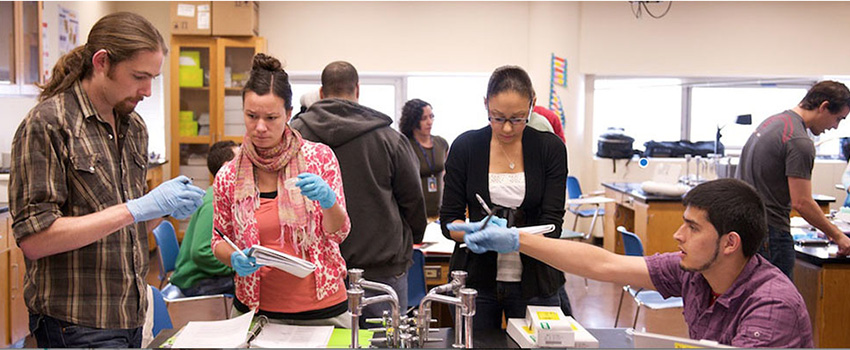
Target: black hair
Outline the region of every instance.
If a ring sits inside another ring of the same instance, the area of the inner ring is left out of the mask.
[[[765,206],[760,196],[752,186],[740,180],[729,178],[724,178],[703,183],[690,190],[683,198],[683,205],[707,211],[708,220],[715,228],[719,237],[732,231],[737,232],[740,237],[743,255],[748,258],[755,255],[767,234],[767,224]]]
[[[507,91],[513,91],[527,98],[531,101],[535,96],[535,94],[530,77],[523,69],[517,66],[503,66],[498,68],[492,73],[488,83],[487,94],[486,96],[488,99],[500,93]]]
[[[423,108],[430,105],[430,104],[420,99],[413,99],[406,102],[402,110],[402,115],[399,122],[400,131],[409,138],[413,138],[413,131],[419,127],[423,114]]]
[[[332,97],[354,95],[359,81],[358,73],[355,67],[350,63],[343,61],[336,61],[329,64],[324,68],[321,77],[323,95]]]
[[[221,167],[235,156],[233,148],[238,146],[234,141],[230,140],[215,142],[210,148],[207,158],[207,165],[210,172],[214,177]]]
[[[242,94],[243,102],[246,91],[251,91],[262,97],[272,91],[274,95],[283,99],[285,108],[288,111],[292,110],[292,92],[290,83],[288,79],[288,75],[283,68],[281,63],[277,58],[260,53],[254,56],[252,69],[248,80],[243,89]]]
[[[828,101],[828,111],[834,114],[838,113],[845,107],[850,105],[850,90],[842,83],[834,81],[821,81],[810,88],[798,106],[805,110],[816,110],[824,101]]]

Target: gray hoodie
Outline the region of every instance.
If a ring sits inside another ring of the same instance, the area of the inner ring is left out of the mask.
[[[406,137],[391,128],[392,120],[383,113],[347,100],[331,98],[315,102],[309,109],[292,120],[289,124],[301,133],[305,139],[326,144],[332,148],[340,164],[347,208],[351,223],[350,234],[340,247],[348,268],[362,268],[366,278],[395,276],[407,271],[412,262],[412,244],[422,242],[426,224],[425,204],[420,181],[418,160]]]

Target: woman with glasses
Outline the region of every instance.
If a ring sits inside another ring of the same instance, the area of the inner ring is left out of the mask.
[[[484,104],[489,116],[489,126],[463,133],[453,143],[446,162],[445,185],[440,217],[444,236],[457,241],[450,263],[450,270],[463,270],[469,272],[466,285],[479,291],[473,325],[477,329],[500,329],[502,311],[506,318],[525,318],[526,305],[559,306],[558,291],[565,281],[562,273],[537,260],[521,254],[488,252],[481,254],[473,253],[462,244],[466,233],[479,230],[482,225],[505,225],[512,227],[553,224],[556,229],[544,235],[551,237],[560,237],[564,213],[567,171],[566,166],[566,148],[557,136],[525,127],[536,98],[530,79],[524,69],[514,66],[503,66],[495,70],[490,78]],[[475,196],[477,194],[496,216],[488,221],[486,212]],[[470,224],[462,224],[468,217]]]
[[[449,146],[446,140],[439,136],[431,135],[431,131],[435,118],[431,105],[421,99],[413,99],[406,102],[402,110],[402,115],[400,121],[400,130],[408,139],[419,159],[422,190],[425,198],[427,217],[436,218],[439,214],[439,209],[443,188],[443,175],[446,158]]]

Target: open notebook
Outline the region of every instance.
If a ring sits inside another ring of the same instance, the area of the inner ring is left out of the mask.
[[[249,251],[248,255],[256,258],[257,263],[265,265],[272,266],[301,278],[303,278],[313,272],[317,268],[314,264],[305,260],[282,252],[258,245],[253,245]]]

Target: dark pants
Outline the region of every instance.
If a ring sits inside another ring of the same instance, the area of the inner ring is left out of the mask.
[[[572,312],[571,305],[566,289],[566,284],[560,288],[558,292],[560,304],[560,307],[565,316],[572,316]]]
[[[544,306],[560,306],[559,294],[557,292],[545,297],[534,297],[526,299],[522,298],[522,289],[521,282],[497,282],[495,293],[485,292],[480,291],[476,299],[476,313],[473,317],[473,325],[474,329],[501,329],[502,315],[503,311],[506,319],[511,318],[525,318],[526,314],[526,309],[528,305]]]
[[[235,288],[233,278],[233,276],[221,276],[205,279],[197,281],[194,286],[185,289],[180,288],[184,296],[189,297],[210,295],[223,294],[235,294]]]
[[[102,329],[85,327],[60,320],[45,315],[29,314],[29,328],[37,343],[39,348],[140,348],[142,340],[142,328],[124,329]]]
[[[385,284],[391,286],[397,294],[399,301],[399,313],[403,316],[407,311],[408,281],[406,272],[400,275],[380,278],[365,278],[369,281]],[[359,320],[359,324],[361,328],[367,328],[383,327],[378,324],[365,324],[366,318],[381,318],[384,310],[391,311],[391,307],[389,303],[376,303],[362,308],[362,315]],[[364,293],[364,298],[385,294],[383,292],[366,289]]]
[[[779,269],[793,281],[793,270],[795,262],[795,254],[793,238],[790,232],[778,229],[769,225],[768,230],[768,235],[759,250],[760,254]]]

